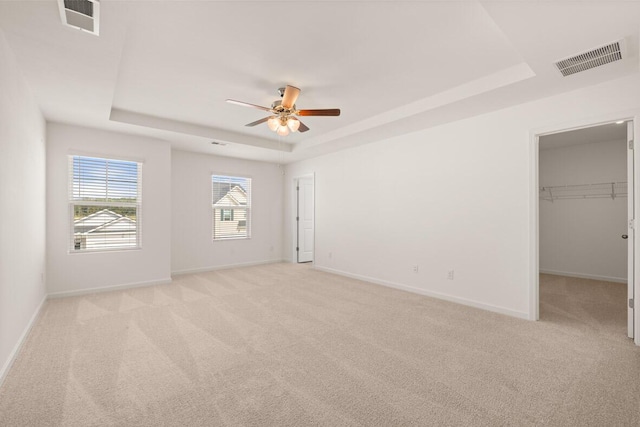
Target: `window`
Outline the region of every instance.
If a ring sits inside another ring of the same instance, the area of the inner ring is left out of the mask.
[[[217,175],[212,175],[212,190],[213,228],[212,232],[214,240],[250,238],[251,183],[251,179],[244,177]]]
[[[141,182],[142,164],[135,162],[80,156],[69,156],[69,207],[71,228],[69,248],[71,252],[98,251],[120,249],[135,249],[141,247],[141,230],[140,226],[141,204]]]
[[[234,211],[231,209],[221,209],[220,212],[221,213],[220,218],[221,221],[233,221],[234,215],[233,216]]]

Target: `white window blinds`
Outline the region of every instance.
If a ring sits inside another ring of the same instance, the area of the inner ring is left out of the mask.
[[[71,227],[70,240],[70,251],[97,251],[121,249],[133,249],[141,247],[141,184],[142,164],[137,162],[80,156],[69,156],[69,211]]]
[[[213,240],[249,238],[251,229],[251,179],[244,177],[217,175],[212,175],[212,214],[213,218],[212,231]]]

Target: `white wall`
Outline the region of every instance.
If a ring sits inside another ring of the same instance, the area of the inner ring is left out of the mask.
[[[531,134],[537,129],[571,123],[631,109],[640,109],[640,79],[635,76],[425,130],[288,165],[286,170],[285,219],[285,257],[292,260],[293,198],[289,181],[295,176],[315,171],[316,183],[316,225],[315,266],[381,283],[522,317],[535,318],[530,300],[532,206],[530,197],[533,157]],[[447,280],[447,270],[454,270],[454,280]],[[412,265],[419,265],[419,273],[412,272]]]
[[[27,84],[23,78],[13,55],[4,38],[4,34],[0,31],[0,321],[0,383],[32,319],[46,294],[44,278],[45,272],[45,122]]]
[[[120,285],[125,286],[170,281],[171,195],[171,151],[169,143],[159,140],[54,123],[48,123],[47,130],[47,290],[50,294],[82,292],[92,289]],[[68,154],[81,154],[143,162],[142,193],[142,249],[106,252],[69,253],[68,163]]]
[[[278,261],[282,260],[282,250],[283,222],[282,217],[283,203],[282,168],[275,164],[192,153],[173,150],[172,158],[172,272],[202,271],[226,266]],[[251,238],[225,241],[212,241],[212,196],[211,173],[252,178]]]
[[[552,202],[541,200],[539,206],[540,244],[540,270],[544,272],[606,280],[626,281],[627,273],[627,241],[621,238],[621,234],[627,234],[627,199],[627,198],[580,199],[556,200]],[[620,140],[540,150],[539,159],[539,172],[540,186],[567,185],[626,181],[627,156],[626,141]]]

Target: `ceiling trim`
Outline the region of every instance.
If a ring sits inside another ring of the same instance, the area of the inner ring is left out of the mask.
[[[184,134],[209,138],[219,142],[234,143],[241,144],[273,150],[288,152],[292,152],[292,144],[279,141],[275,141],[254,137],[239,133],[211,127],[175,120],[129,111],[111,107],[109,119],[111,121],[129,124]]]
[[[535,73],[525,62],[516,65],[438,93],[431,96],[391,110],[325,134],[302,142],[295,146],[296,151],[355,134],[431,110],[507,86],[535,77]]]

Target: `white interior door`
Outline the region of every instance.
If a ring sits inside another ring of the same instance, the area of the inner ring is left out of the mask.
[[[313,261],[314,235],[314,185],[313,178],[300,178],[297,182],[297,239],[297,261],[300,263]]]
[[[634,170],[633,121],[627,121],[627,183],[628,205],[628,248],[628,299],[627,303],[628,311],[628,336],[634,339],[634,310],[633,306],[634,301],[634,277],[635,273],[634,264],[635,219],[634,204]]]

